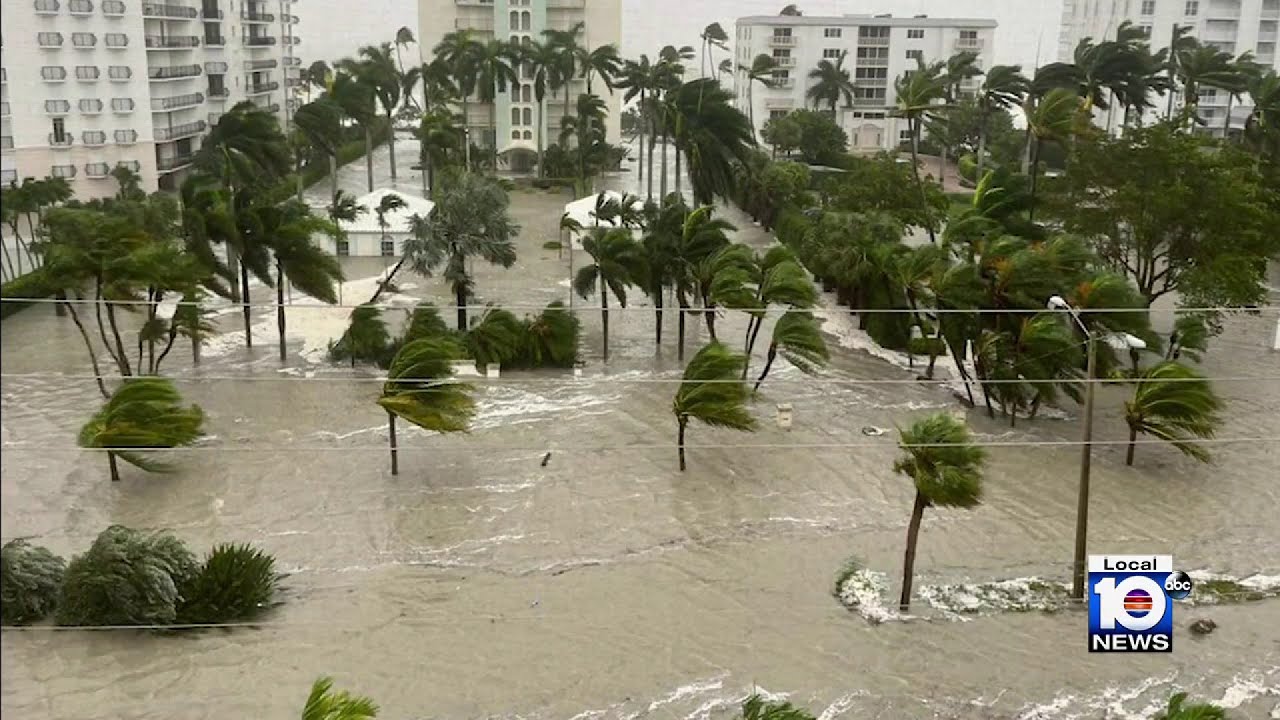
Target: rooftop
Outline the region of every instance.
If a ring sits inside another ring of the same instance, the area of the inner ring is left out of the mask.
[[[424,217],[428,217],[435,205],[432,201],[413,195],[386,188],[382,188],[359,198],[355,201],[368,210],[360,214],[355,221],[341,223],[344,230],[350,233],[382,234],[383,230],[379,225],[375,211],[385,196],[390,195],[399,196],[406,206],[386,213],[387,232],[393,234],[405,234],[410,232],[410,217],[415,214]]]
[[[993,19],[967,18],[938,18],[922,16],[888,16],[854,15],[850,14],[838,16],[794,16],[772,15],[741,17],[736,21],[738,25],[801,26],[853,26],[926,27],[996,28],[998,23]]]

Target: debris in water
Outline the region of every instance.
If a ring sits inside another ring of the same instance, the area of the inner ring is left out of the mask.
[[[860,430],[865,436],[877,437],[882,435],[886,432],[884,430],[873,426],[865,426]]]
[[[1200,635],[1206,635],[1212,633],[1217,627],[1216,622],[1208,618],[1202,618],[1196,620],[1189,625],[1189,629],[1194,633]]]
[[[541,467],[546,467],[548,464],[552,456],[552,452],[548,451],[544,456],[541,462]]]

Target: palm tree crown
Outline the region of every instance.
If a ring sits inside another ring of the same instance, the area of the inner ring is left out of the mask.
[[[821,60],[815,68],[808,73],[808,78],[817,82],[806,91],[806,98],[812,102],[815,108],[824,102],[828,104],[831,112],[834,113],[838,102],[843,97],[845,104],[851,104],[854,92],[854,86],[850,78],[850,73],[843,66],[849,52],[843,50],[834,64],[828,59]]]

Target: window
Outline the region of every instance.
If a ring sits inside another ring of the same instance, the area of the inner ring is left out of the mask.
[[[395,244],[394,240],[390,239],[385,235],[384,238],[381,242],[380,247],[380,255],[383,257],[393,257],[395,254]]]
[[[128,80],[132,75],[132,69],[128,66],[109,66],[108,73],[110,79],[115,80]]]
[[[92,130],[82,132],[82,140],[85,145],[90,146],[99,146],[105,144],[106,140],[106,132],[99,130]]]
[[[523,139],[528,140],[533,140],[533,133],[529,130],[525,130],[523,133]]]
[[[906,58],[909,60],[923,60],[923,51],[919,49],[915,49],[913,50],[906,50]]]
[[[84,98],[79,100],[78,106],[80,111],[87,114],[96,114],[101,112],[103,108],[103,103],[100,99],[94,98]]]
[[[792,28],[773,28],[773,37],[790,37],[792,34]]]
[[[78,32],[72,34],[73,45],[77,47],[92,47],[96,45],[96,36],[92,33]]]
[[[907,39],[924,39],[924,29],[908,29],[907,34]]]
[[[864,26],[859,28],[859,32],[858,36],[860,39],[873,38],[882,38],[888,40],[890,28],[886,26],[878,27],[870,27]]]
[[[1152,25],[1145,23],[1139,26],[1139,29],[1142,33],[1145,38],[1150,38],[1152,33]]]
[[[521,14],[521,30],[526,31],[526,32],[531,30],[531,12],[527,11],[523,11]]]
[[[1143,0],[1141,6],[1141,15],[1146,16],[1154,15],[1155,13],[1156,4],[1155,0]]]
[[[76,76],[78,80],[96,80],[99,76],[100,72],[98,67],[94,66],[77,66],[75,72]]]
[[[855,79],[864,80],[864,79],[875,80],[883,80],[887,81],[887,68],[869,68],[859,67],[855,69]]]
[[[350,246],[348,241],[344,240],[338,240],[336,247],[336,255],[342,257],[346,257],[350,255]]]
[[[43,47],[60,47],[63,43],[63,37],[61,33],[53,32],[40,32],[37,36],[38,44]]]
[[[772,72],[772,80],[776,82],[785,83],[789,81],[789,71],[785,70],[776,70]]]
[[[785,117],[788,115],[788,111],[784,110],[771,110],[769,114],[769,120],[777,120]]]
[[[128,39],[127,35],[120,33],[109,33],[104,36],[104,41],[106,46],[112,48],[125,48],[128,44]]]
[[[134,108],[134,101],[130,98],[113,98],[111,101],[112,110],[116,112],[131,112]]]
[[[45,81],[58,82],[65,80],[66,76],[66,69],[60,66],[45,66],[41,68],[41,76]]]
[[[774,59],[790,58],[790,49],[774,49],[772,54]]]
[[[1199,0],[1187,0],[1184,7],[1184,15],[1189,16],[1194,16],[1198,15],[1199,4]]]
[[[518,140],[520,137],[520,132],[517,130],[512,130],[511,135],[511,139],[514,140]]]
[[[518,30],[520,25],[520,14],[516,11],[511,11],[509,14],[509,30]]]
[[[883,120],[886,118],[886,114],[883,112],[868,112],[863,115],[864,119],[875,120]]]
[[[47,113],[54,114],[64,114],[70,111],[70,105],[68,101],[64,100],[45,100],[45,109]]]
[[[827,48],[823,50],[823,59],[838,59],[841,54],[841,49],[837,48]]]
[[[530,127],[533,123],[532,114],[532,110],[529,108],[523,108],[522,113],[522,124]]]
[[[838,38],[842,37],[842,28],[824,28],[824,38]]]
[[[98,178],[105,177],[109,171],[108,163],[102,162],[96,163],[89,163],[85,165],[86,174],[90,177],[94,177]]]
[[[523,102],[532,102],[533,100],[532,85],[524,84],[521,89]]]
[[[225,85],[225,76],[220,74],[212,74],[207,76],[208,84],[208,94],[212,97],[226,97],[229,93]]]
[[[52,120],[52,125],[51,142],[58,144],[66,144],[70,140],[65,128],[65,118],[58,117]]]
[[[114,142],[121,144],[131,144],[137,141],[137,134],[136,130],[128,129],[130,130],[114,130]]]
[[[961,30],[959,33],[959,38],[962,40],[974,41],[978,39],[978,35],[976,30]]]
[[[73,165],[55,165],[51,167],[51,176],[58,178],[75,178],[77,168]]]
[[[520,109],[512,107],[511,110],[511,125],[520,125]]]
[[[137,161],[119,161],[116,166],[128,169],[134,172],[140,172],[140,163]]]
[[[70,12],[74,14],[85,14],[93,12],[93,4],[91,0],[70,0],[69,5]]]
[[[911,130],[900,130],[899,136],[900,142],[905,143],[910,143],[913,137]]]

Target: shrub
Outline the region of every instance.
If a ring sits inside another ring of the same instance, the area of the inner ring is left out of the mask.
[[[273,557],[248,545],[223,544],[215,547],[208,555],[196,574],[182,589],[183,598],[178,615],[181,623],[217,623],[250,620],[270,605],[278,582]]]
[[[30,272],[0,286],[0,297],[7,298],[26,298],[41,299],[54,295],[60,288],[56,287],[52,280],[42,268]],[[31,303],[19,302],[2,302],[0,306],[0,318],[8,317],[14,313],[29,306]]]
[[[57,603],[58,593],[65,571],[65,561],[43,547],[29,545],[24,539],[15,539],[5,544],[0,550],[0,625],[21,625],[41,620],[53,610]]]
[[[566,310],[562,302],[556,301],[549,304],[543,312],[532,318],[526,318],[523,324],[523,339],[519,352],[510,362],[511,368],[571,367],[576,363],[578,356],[578,347],[581,324],[580,320]]]
[[[60,625],[133,625],[170,624],[176,621],[178,607],[182,600],[180,591],[197,573],[198,565],[195,557],[180,540],[167,532],[148,534],[119,525],[109,527],[100,534],[87,552],[74,558],[67,567],[55,618]]]
[[[353,369],[357,362],[365,362],[387,367],[396,350],[393,345],[383,318],[381,309],[374,305],[365,304],[354,309],[351,314],[348,329],[340,339],[329,346],[329,358],[334,361],[349,360]]]
[[[789,207],[784,209],[779,213],[775,227],[775,234],[779,241],[794,249],[798,248],[814,223],[811,218],[796,208]]]
[[[977,175],[977,162],[975,156],[971,154],[966,154],[959,159],[957,163],[958,174],[962,180],[967,182],[970,186],[976,185],[978,180]]]

